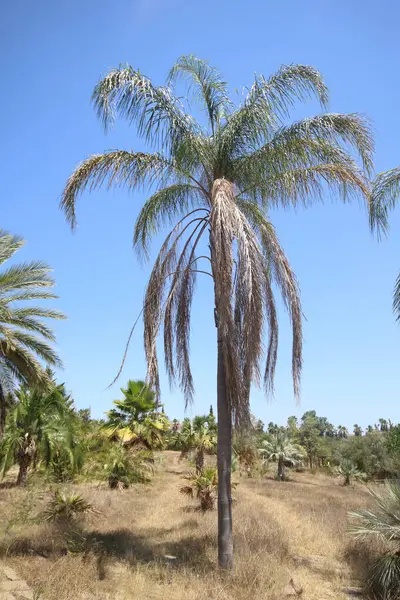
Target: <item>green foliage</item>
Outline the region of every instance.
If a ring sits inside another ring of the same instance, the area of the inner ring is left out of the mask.
[[[126,389],[120,388],[125,398],[112,402],[116,406],[106,414],[108,418],[104,428],[111,439],[116,439],[128,445],[140,445],[150,449],[162,447],[165,433],[169,430],[170,425],[166,416],[160,412],[156,399],[155,394],[145,382],[129,380]]]
[[[61,362],[51,345],[55,340],[55,336],[45,321],[49,319],[64,319],[64,315],[58,311],[24,303],[55,298],[55,294],[49,291],[54,285],[54,281],[50,276],[50,267],[41,261],[34,262],[15,264],[5,268],[0,273],[0,441],[4,431],[7,408],[12,400],[10,396],[15,390],[16,384],[48,384],[48,377],[40,361],[44,361],[48,365],[60,366]],[[4,265],[25,243],[23,239],[0,230],[0,266]]]
[[[82,496],[78,494],[71,494],[58,490],[54,494],[53,498],[48,502],[43,512],[43,519],[48,522],[65,523],[70,523],[78,520],[89,514],[92,514],[98,512],[94,509],[93,505],[84,500]]]
[[[258,432],[256,431],[254,436],[250,430],[239,430],[234,433],[233,440],[233,452],[236,457],[239,464],[240,473],[244,472],[250,477],[258,460],[258,454],[256,442]]]
[[[259,450],[264,462],[272,461],[277,462],[278,467],[277,474],[277,478],[284,481],[285,475],[284,469],[285,465],[295,466],[300,463],[301,463],[304,458],[304,449],[299,445],[293,443],[285,433],[280,432],[270,437],[270,440],[265,440]]]
[[[369,576],[368,585],[374,597],[387,600],[399,597],[400,592],[400,489],[398,481],[386,481],[384,493],[379,493],[373,489],[369,490],[375,504],[375,510],[361,510],[348,513],[352,523],[350,531],[355,537],[370,539],[376,538],[385,544],[386,551],[376,559]]]
[[[213,510],[217,496],[218,484],[218,477],[216,468],[209,467],[204,469],[199,473],[191,474],[184,478],[191,482],[187,485],[181,487],[180,492],[183,494],[192,498],[196,497],[199,501],[201,510],[204,511]]]
[[[15,406],[9,414],[1,447],[2,451],[1,476],[3,476],[12,465],[17,463],[19,467],[18,484],[25,485],[28,472],[32,467],[37,468],[42,464],[47,468],[54,469],[55,475],[62,463],[67,464],[72,473],[80,463],[74,433],[74,417],[69,396],[65,392],[64,386],[51,381],[46,387],[38,386],[30,388],[26,386],[21,387],[16,394],[17,402]]]
[[[343,477],[343,485],[347,486],[351,484],[352,479],[360,480],[365,479],[365,474],[358,470],[356,464],[351,461],[347,459],[343,459],[340,464],[340,465],[335,468],[335,474],[338,476]]]
[[[152,455],[149,451],[137,449],[128,449],[122,444],[113,444],[107,457],[107,462],[104,466],[104,475],[111,489],[127,488],[133,483],[148,483],[150,480],[149,475],[153,473],[152,459]]]

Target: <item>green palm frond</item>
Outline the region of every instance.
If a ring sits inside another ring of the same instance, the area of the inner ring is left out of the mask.
[[[201,131],[193,118],[185,114],[182,106],[169,87],[155,87],[150,80],[138,71],[127,65],[113,70],[101,80],[95,88],[92,96],[92,100],[98,115],[106,128],[113,123],[116,114],[128,120],[129,123],[136,123],[139,135],[144,137],[146,141],[173,150],[186,138],[197,134]]]
[[[207,62],[192,55],[181,56],[169,72],[168,81],[171,82],[175,81],[179,78],[186,78],[189,83],[188,90],[189,94],[193,85],[196,100],[199,100],[207,111],[210,125],[213,134],[219,126],[222,117],[226,117],[230,110],[232,105],[227,93],[227,84],[215,68],[211,67]]]

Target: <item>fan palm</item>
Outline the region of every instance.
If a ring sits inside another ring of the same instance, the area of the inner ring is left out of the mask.
[[[29,469],[42,459],[46,465],[50,465],[54,457],[63,452],[68,456],[73,467],[75,461],[73,436],[71,434],[71,419],[70,408],[62,386],[52,385],[51,389],[38,387],[32,388],[23,387],[17,393],[17,404],[9,414],[2,442],[2,461],[0,476],[4,476],[5,472],[17,461],[19,468],[17,484],[22,486],[26,485]]]
[[[45,263],[37,261],[28,263],[14,264],[0,272],[0,441],[3,435],[6,418],[7,395],[13,391],[16,382],[34,384],[48,380],[40,361],[44,361],[47,365],[60,366],[60,360],[47,341],[55,342],[54,334],[42,319],[61,319],[65,317],[59,311],[33,306],[20,305],[26,301],[56,298],[48,289],[54,286],[54,280],[49,276],[50,269]],[[25,243],[21,238],[0,230],[0,266],[7,262]]]
[[[195,450],[195,456],[196,472],[199,473],[204,469],[204,456],[206,452],[212,452],[216,448],[217,442],[217,436],[215,431],[209,428],[207,422],[203,423],[199,423],[197,426],[193,423],[180,434],[179,435],[179,439],[183,455],[187,455],[191,450]]]
[[[364,172],[345,149],[346,144],[357,151],[367,174],[371,170],[373,145],[368,124],[359,115],[325,114],[286,124],[292,104],[314,96],[326,107],[328,92],[319,72],[310,66],[286,65],[268,79],[258,75],[240,105],[235,107],[228,96],[227,85],[218,72],[204,61],[192,56],[182,56],[171,69],[166,86],[157,87],[139,71],[128,65],[113,70],[95,86],[92,99],[99,116],[107,129],[117,115],[136,125],[137,131],[155,151],[151,153],[117,150],[91,156],[80,164],[68,180],[62,196],[61,207],[72,227],[76,226],[76,200],[85,189],[93,190],[104,184],[125,186],[132,191],[144,186],[156,186],[156,190],[142,207],[135,226],[134,246],[146,258],[151,238],[168,222],[172,227],[161,248],[150,276],[144,302],[144,343],[148,366],[148,380],[159,393],[159,368],[156,347],[156,338],[163,324],[166,368],[171,380],[178,379],[187,403],[192,399],[194,387],[189,354],[189,341],[191,306],[197,274],[205,274],[213,281],[218,355],[217,359],[219,511],[219,564],[223,567],[233,567],[233,557],[230,474],[231,462],[232,420],[239,424],[249,421],[249,394],[251,381],[259,382],[264,328],[269,329],[264,380],[268,392],[273,386],[278,340],[278,323],[272,284],[277,284],[292,321],[293,337],[292,366],[294,389],[298,395],[302,358],[302,313],[297,282],[267,213],[269,208],[306,206],[329,190],[338,191],[343,200],[366,195],[368,190]],[[179,78],[188,82],[188,96],[192,93],[205,109],[205,119],[201,124],[187,113],[175,89]]]
[[[259,451],[263,458],[264,462],[272,460],[277,462],[277,478],[282,481],[285,479],[285,464],[289,464],[293,466],[297,465],[304,459],[305,455],[304,449],[300,445],[294,444],[286,434],[282,433],[278,433],[273,435],[270,440],[264,440]]]
[[[356,464],[352,461],[345,458],[341,460],[340,465],[335,468],[335,472],[337,476],[343,477],[343,485],[346,486],[350,485],[352,479],[363,479],[366,475],[358,469]]]
[[[104,427],[105,430],[111,438],[115,438],[127,445],[142,445],[149,449],[161,446],[163,441],[163,434],[169,427],[169,421],[163,413],[158,412],[158,405],[155,394],[145,382],[128,380],[127,389],[121,388],[124,398],[113,402],[116,408],[107,412],[108,420]]]
[[[374,597],[385,598],[399,598],[400,589],[400,486],[398,481],[392,481],[386,480],[383,494],[371,489],[369,491],[376,505],[375,509],[361,510],[348,513],[352,521],[350,533],[359,538],[371,539],[376,538],[386,546],[386,552],[377,558],[370,572],[368,584]]]

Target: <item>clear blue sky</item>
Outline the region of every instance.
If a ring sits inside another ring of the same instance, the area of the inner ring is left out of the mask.
[[[208,59],[222,70],[233,90],[251,84],[254,72],[270,74],[283,63],[310,63],[321,70],[331,91],[330,110],[337,112],[362,112],[372,117],[376,138],[376,166],[378,171],[400,164],[400,74],[399,3],[395,0],[302,0],[249,0],[245,2],[205,0],[198,2],[178,0],[37,0],[2,0],[0,11],[1,110],[0,117],[1,227],[23,235],[28,241],[18,259],[44,258],[54,269],[60,299],[54,304],[68,314],[69,320],[57,325],[58,347],[66,368],[61,375],[80,407],[91,406],[93,415],[100,416],[118,394],[119,388],[104,390],[117,371],[129,329],[140,309],[149,268],[138,264],[131,245],[134,219],[144,196],[102,191],[83,197],[78,208],[79,230],[72,235],[57,206],[65,181],[78,162],[90,154],[113,148],[145,149],[133,130],[122,124],[105,136],[88,101],[98,77],[123,61],[133,64],[160,84],[176,57],[189,52]],[[400,422],[399,386],[400,331],[391,314],[391,291],[400,262],[400,210],[393,215],[391,237],[380,245],[370,236],[364,207],[328,203],[306,211],[274,213],[273,219],[287,253],[300,281],[305,314],[305,354],[301,406],[295,407],[290,381],[290,330],[283,312],[275,400],[267,403],[259,391],[252,395],[253,412],[266,422],[284,422],[288,416],[313,408],[336,424],[373,423],[381,416]],[[193,319],[192,360],[197,392],[192,414],[204,411],[215,401],[215,338],[210,291],[206,284],[198,287]],[[142,378],[145,372],[141,330],[136,331],[121,382],[129,378]],[[178,390],[170,392],[163,377],[163,398],[169,416],[183,417],[183,399]],[[317,108],[310,104],[305,113],[312,114]]]

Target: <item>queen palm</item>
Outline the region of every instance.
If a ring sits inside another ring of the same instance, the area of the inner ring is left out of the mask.
[[[47,365],[60,366],[60,360],[47,341],[55,342],[54,334],[42,319],[60,319],[64,317],[60,312],[36,306],[23,305],[26,301],[56,298],[48,289],[54,287],[54,280],[49,276],[50,268],[43,262],[36,261],[27,263],[14,264],[0,272],[0,441],[3,435],[6,417],[7,395],[13,392],[16,382],[36,384],[48,380],[47,376],[40,361],[44,361]],[[25,243],[21,238],[0,230],[0,265],[4,265]]]
[[[146,256],[152,236],[168,223],[171,227],[155,262],[148,284],[144,302],[144,343],[148,366],[148,380],[159,391],[159,368],[156,349],[156,337],[163,324],[166,371],[172,380],[178,379],[187,403],[192,399],[194,387],[189,354],[189,340],[191,305],[197,275],[211,277],[214,288],[214,310],[217,339],[218,452],[219,564],[223,567],[233,567],[231,499],[231,455],[232,421],[238,424],[249,421],[249,400],[250,382],[260,382],[264,329],[268,330],[264,381],[267,392],[272,389],[277,355],[278,327],[273,285],[278,287],[291,319],[293,331],[293,351],[292,366],[294,390],[298,395],[302,356],[302,314],[297,283],[268,215],[269,208],[307,205],[330,190],[339,191],[343,200],[368,193],[364,172],[345,149],[346,143],[358,153],[367,172],[371,169],[372,142],[368,124],[358,115],[325,114],[286,124],[293,103],[315,96],[325,108],[329,94],[320,74],[312,67],[300,65],[285,66],[269,78],[258,76],[237,107],[229,98],[227,85],[215,69],[193,56],[182,56],[171,69],[165,86],[157,87],[139,71],[127,65],[113,70],[95,86],[92,98],[99,117],[107,128],[117,115],[128,120],[154,152],[117,150],[91,156],[80,164],[67,182],[60,204],[72,228],[76,225],[76,200],[85,189],[92,190],[106,183],[134,190],[144,186],[157,188],[141,208],[135,227],[134,244],[137,250]],[[186,111],[190,94],[205,109],[200,123]],[[182,78],[189,86],[184,102],[176,88]]]

